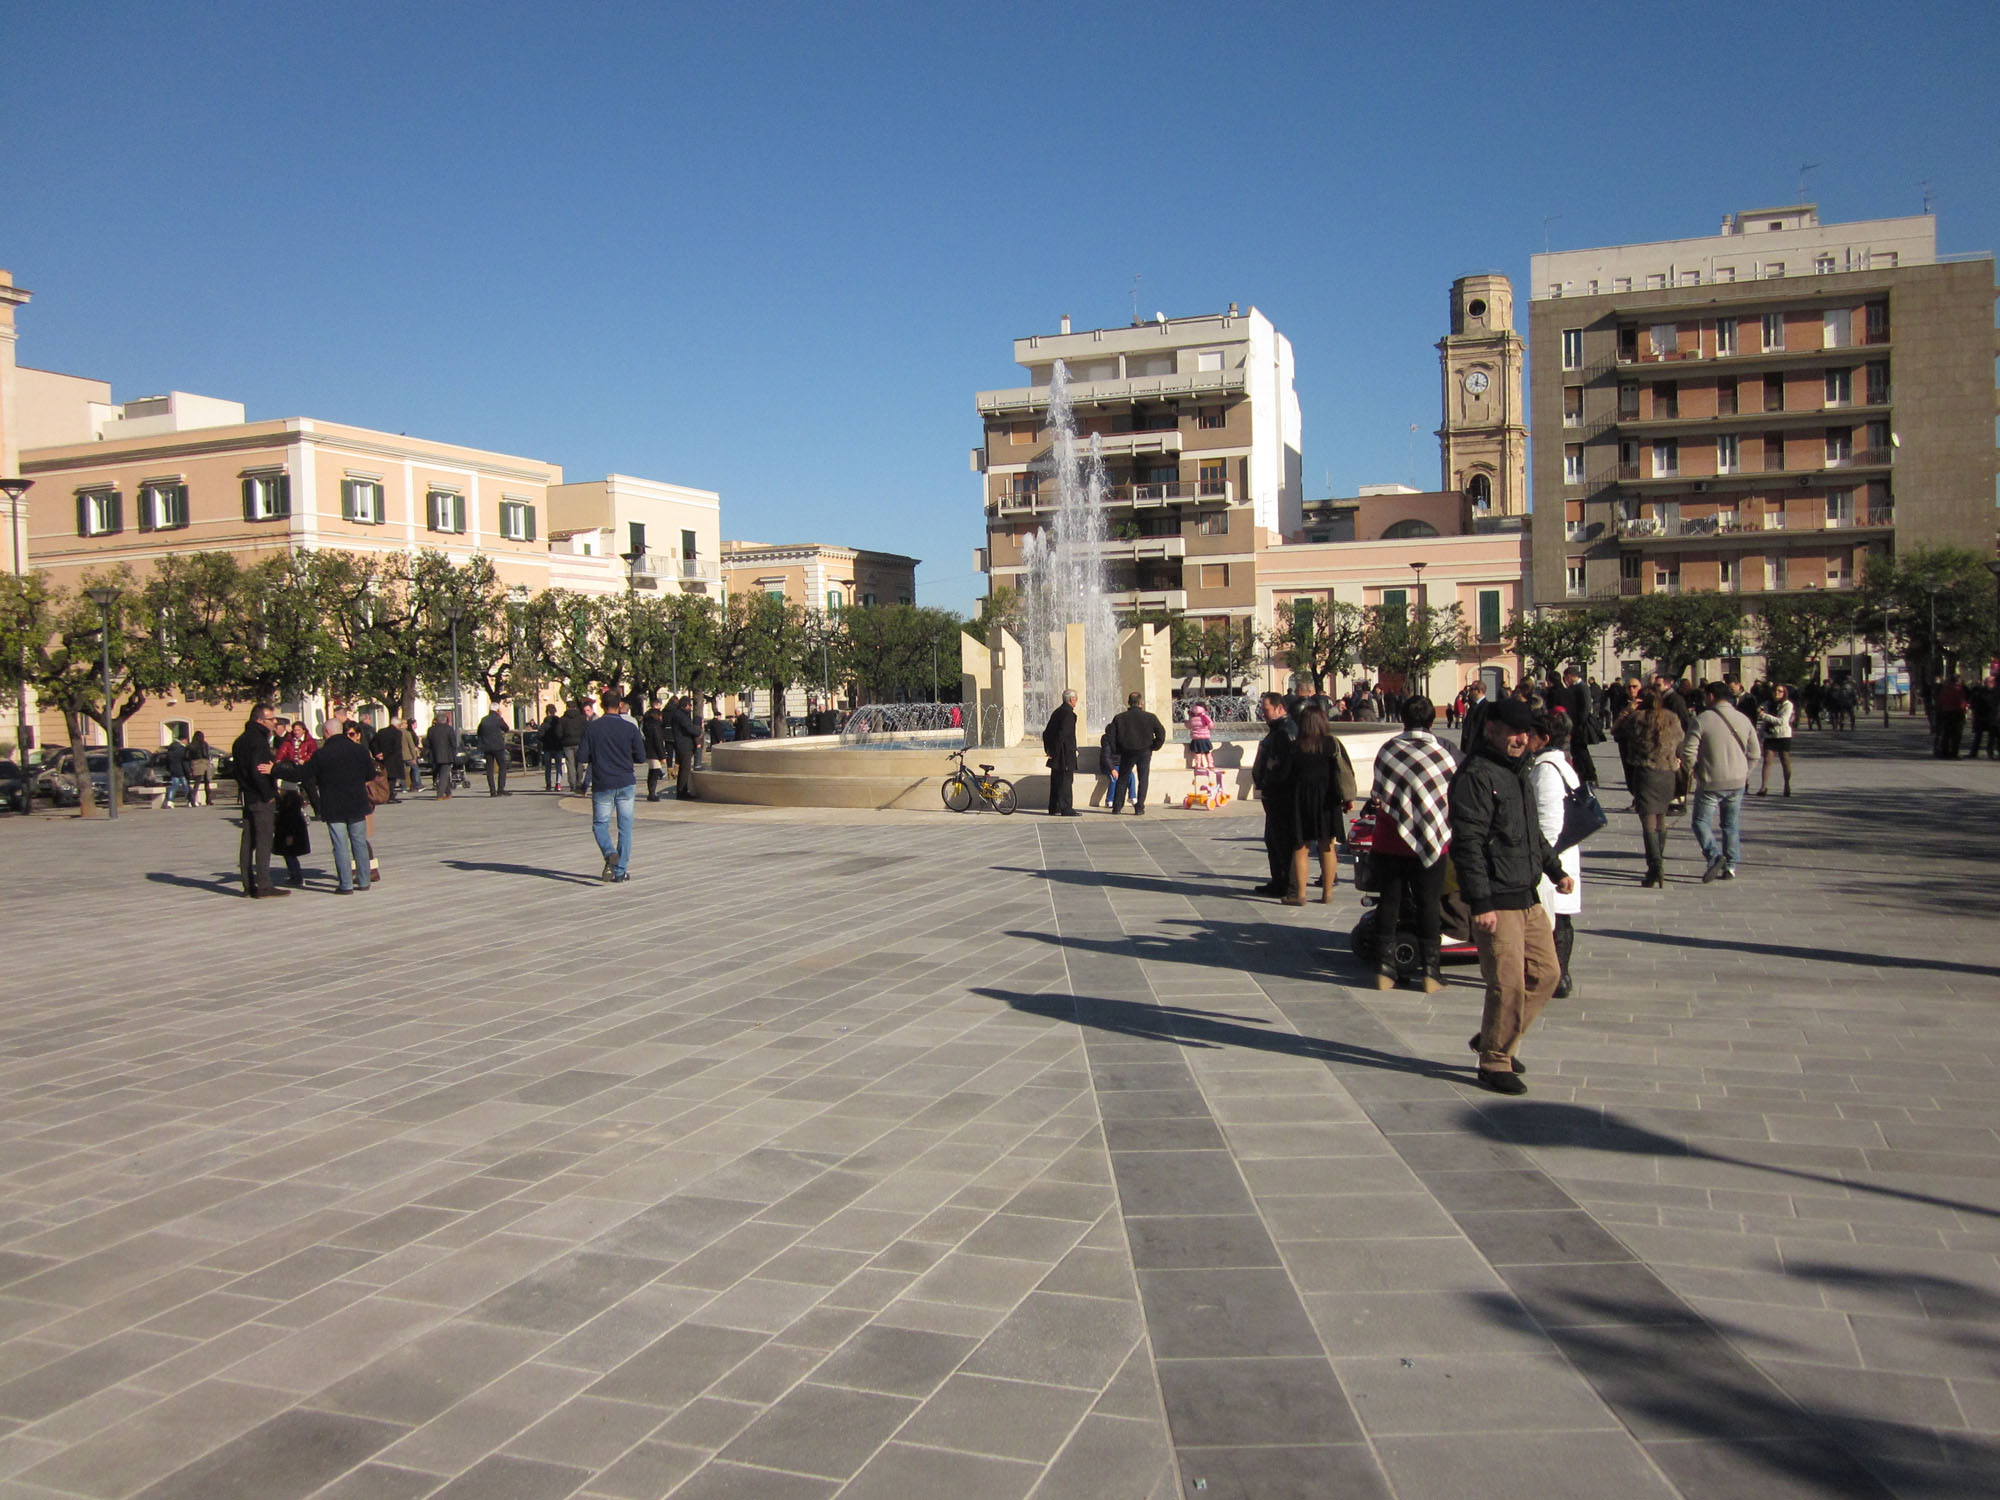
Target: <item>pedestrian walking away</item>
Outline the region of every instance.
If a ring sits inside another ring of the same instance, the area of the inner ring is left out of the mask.
[[[1528,739],[1534,712],[1518,699],[1502,697],[1485,716],[1478,745],[1456,772],[1450,788],[1451,858],[1472,917],[1473,933],[1486,990],[1480,1031],[1473,1040],[1481,1086],[1503,1094],[1525,1094],[1516,1050],[1554,992],[1560,974],[1551,921],[1535,896],[1539,880],[1546,875],[1559,893],[1568,894],[1575,886],[1542,832],[1528,775]]]
[[[242,807],[242,828],[239,849],[239,870],[245,898],[285,896],[290,892],[270,885],[270,867],[275,831],[277,784],[273,778],[275,755],[271,731],[277,716],[269,703],[256,703],[246,727],[231,746],[231,760]]]
[[[508,769],[508,725],[495,702],[476,727],[476,735],[485,759],[485,772],[490,796],[508,796],[506,785]]]
[[[1779,683],[1772,686],[1772,696],[1768,705],[1757,710],[1757,725],[1763,737],[1762,765],[1759,796],[1768,795],[1771,766],[1774,759],[1781,763],[1783,779],[1783,795],[1789,797],[1792,792],[1792,772],[1791,749],[1794,736],[1796,712],[1786,684]]]
[[[168,783],[163,805],[171,809],[176,790],[182,795],[184,806],[193,807],[192,792],[189,777],[189,757],[187,743],[176,736],[170,743],[165,752]]]
[[[663,777],[665,764],[671,757],[660,694],[656,691],[639,724],[647,752],[647,800],[654,803],[660,800],[659,790]]]
[[[1696,718],[1694,731],[1682,742],[1681,757],[1689,772],[1694,804],[1692,830],[1707,862],[1703,882],[1735,878],[1740,860],[1740,816],[1751,764],[1758,759],[1757,729],[1736,707],[1726,683],[1710,682],[1703,692],[1708,707]]]
[[[1576,731],[1567,714],[1538,712],[1528,738],[1531,774],[1540,833],[1553,848],[1560,845],[1569,798],[1583,783],[1567,752]],[[1551,998],[1566,999],[1574,992],[1570,966],[1574,935],[1573,918],[1582,912],[1581,844],[1557,852],[1563,870],[1571,879],[1574,889],[1559,893],[1546,874],[1537,884],[1537,902],[1551,915],[1553,939],[1560,975]]]
[[[1073,807],[1073,784],[1078,762],[1076,692],[1069,688],[1049,716],[1040,738],[1049,770],[1048,816],[1078,816]]]
[[[1680,718],[1662,705],[1658,689],[1643,689],[1633,680],[1630,703],[1617,720],[1612,737],[1618,742],[1633,810],[1640,819],[1646,864],[1642,888],[1663,888],[1667,821],[1676,797],[1679,757],[1684,736]]]
[[[400,802],[400,790],[405,786],[405,732],[392,721],[374,734],[370,747],[380,763],[388,785],[390,794],[388,800],[391,804]]]
[[[621,691],[609,688],[601,696],[603,712],[587,724],[580,748],[582,760],[590,767],[593,835],[604,858],[602,879],[620,883],[629,880],[638,770],[647,760],[645,740],[637,724],[624,712],[625,704]],[[617,832],[615,845],[610,832],[615,817]]]
[[[572,794],[580,793],[584,788],[582,765],[583,759],[581,748],[588,719],[581,701],[572,698],[558,723],[568,788]]]
[[[1405,731],[1382,746],[1374,760],[1372,795],[1378,806],[1371,851],[1379,881],[1377,961],[1377,989],[1394,990],[1399,978],[1390,940],[1399,928],[1410,891],[1414,891],[1425,994],[1444,989],[1440,959],[1441,907],[1451,833],[1449,791],[1456,766],[1451,754],[1431,731],[1436,719],[1434,704],[1420,695],[1404,701],[1401,717]]]
[[[423,748],[424,742],[418,731],[415,718],[405,719],[402,733],[403,743],[403,761],[407,790],[414,792],[421,790],[422,780]]]
[[[455,728],[439,713],[434,717],[433,724],[424,736],[424,754],[432,769],[434,794],[436,800],[447,800],[452,794],[457,752],[457,736]]]
[[[1970,696],[1956,673],[1949,675],[1942,687],[1936,690],[1934,702],[1935,730],[1935,753],[1938,758],[1953,760],[1958,759],[1964,730],[1971,703]]]
[[[190,805],[212,805],[212,789],[214,770],[214,758],[204,732],[197,730],[189,742],[188,750],[191,793]]]
[[[1164,727],[1159,719],[1144,708],[1141,694],[1134,692],[1128,695],[1127,708],[1112,720],[1110,733],[1119,757],[1119,774],[1111,793],[1111,811],[1115,815],[1127,799],[1131,800],[1135,815],[1143,815],[1149,783],[1150,760],[1153,754],[1164,746],[1166,739]]]
[[[371,847],[366,824],[372,807],[367,786],[377,773],[374,758],[364,744],[362,725],[348,720],[338,734],[330,735],[309,762],[316,782],[334,859],[337,894],[368,891],[370,884]]]
[[[664,726],[672,747],[675,766],[675,798],[680,801],[697,800],[693,787],[692,777],[699,744],[700,730],[691,712],[692,698],[684,693],[667,707],[664,717]]]
[[[1265,844],[1269,871],[1268,881],[1254,893],[1283,898],[1290,888],[1294,812],[1291,794],[1292,764],[1297,728],[1287,712],[1283,696],[1268,691],[1259,698],[1258,710],[1266,725],[1266,732],[1254,756],[1251,781],[1263,804]]]

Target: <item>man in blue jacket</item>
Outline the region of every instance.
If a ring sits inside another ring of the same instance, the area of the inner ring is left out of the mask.
[[[601,694],[602,713],[584,726],[579,757],[589,768],[593,813],[593,834],[605,859],[601,879],[610,882],[627,882],[636,800],[637,770],[648,760],[644,734],[626,713],[623,694],[614,687]],[[609,831],[615,810],[618,831],[615,849]]]

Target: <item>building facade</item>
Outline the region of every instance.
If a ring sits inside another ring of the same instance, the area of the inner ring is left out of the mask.
[[[921,560],[897,554],[823,544],[768,544],[745,541],[726,541],[721,544],[723,585],[728,593],[749,592],[773,593],[813,609],[830,610],[852,605],[915,604],[916,598],[915,570]]]
[[[1301,520],[1300,421],[1291,345],[1256,308],[1241,314],[1233,303],[1225,314],[1074,332],[1064,317],[1059,333],[1016,339],[1013,356],[1030,374],[1027,385],[976,394],[985,437],[972,454],[972,468],[983,476],[987,545],[980,557],[992,587],[1019,587],[1026,539],[1045,524],[1054,507],[1046,423],[1055,363],[1065,362],[1078,435],[1101,444],[1109,488],[1105,560],[1115,605],[1122,610],[1166,609],[1216,621],[1251,617],[1257,610],[1256,563],[1260,534],[1297,530]]]
[[[1530,327],[1535,535],[1532,596],[1544,606],[1704,589],[1758,596],[1855,588],[1870,555],[1947,543],[1992,552],[1995,528],[1994,259],[1937,256],[1931,216],[1822,225],[1812,204],[1731,214],[1717,236],[1533,256]]]
[[[701,595],[722,599],[720,504],[718,493],[615,473],[601,480],[551,485],[547,496],[550,538],[572,544],[563,550],[574,556],[609,556],[618,560],[632,589]]]
[[[1524,341],[1514,327],[1512,282],[1496,272],[1458,278],[1451,287],[1448,334],[1439,342],[1442,423],[1436,434],[1440,444],[1442,490],[1465,496],[1475,518],[1522,516],[1528,511],[1528,426],[1523,397]]]

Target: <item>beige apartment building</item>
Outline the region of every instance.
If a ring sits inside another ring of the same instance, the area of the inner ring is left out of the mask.
[[[1257,612],[1256,557],[1261,534],[1296,530],[1301,519],[1300,420],[1291,346],[1261,312],[1227,313],[1073,332],[1065,316],[1059,332],[1016,339],[1013,356],[1029,372],[1027,385],[976,393],[985,439],[972,453],[972,468],[983,476],[987,544],[980,557],[992,587],[1019,586],[1026,540],[1044,525],[1053,509],[1047,405],[1056,361],[1065,362],[1078,434],[1101,445],[1109,488],[1105,560],[1116,607],[1125,611],[1165,609],[1216,620],[1247,618]]]
[[[780,594],[789,600],[816,609],[838,609],[848,605],[915,604],[916,598],[915,572],[920,559],[896,554],[824,544],[768,544],[745,541],[726,541],[721,544],[723,584],[727,593],[756,592]]]
[[[1870,555],[1913,545],[1956,544],[1991,553],[1995,534],[1994,262],[1991,255],[1939,256],[1931,215],[1822,225],[1812,204],[1730,214],[1716,236],[1533,256],[1530,319],[1536,527],[1532,595],[1543,605],[1699,589],[1758,595],[1855,588]]]
[[[581,557],[607,557],[616,559],[623,582],[635,590],[722,597],[720,498],[716,492],[613,473],[600,480],[551,485],[547,497],[550,539],[560,553]]]

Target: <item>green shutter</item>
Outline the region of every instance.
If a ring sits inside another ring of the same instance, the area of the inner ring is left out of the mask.
[[[525,540],[531,542],[535,541],[537,536],[536,523],[536,508],[532,505],[523,505],[522,509],[525,520]]]
[[[137,493],[137,529],[142,533],[154,530],[158,526],[161,507],[161,489],[149,486],[142,486]]]
[[[458,534],[463,534],[467,528],[465,505],[465,497],[461,495],[453,495],[451,502],[453,523],[453,531]]]
[[[89,523],[89,497],[87,493],[79,492],[76,497],[76,522],[78,537],[90,536]]]
[[[1500,634],[1500,592],[1490,590],[1479,593],[1479,638],[1484,641],[1496,641]]]
[[[356,480],[342,480],[341,491],[342,519],[350,522],[358,520],[358,494]]]
[[[122,530],[122,493],[113,490],[108,498],[108,533],[116,533]]]
[[[256,481],[251,476],[245,476],[241,482],[242,504],[243,515],[246,521],[256,520],[255,501],[255,491]]]
[[[289,473],[275,476],[275,488],[274,503],[272,508],[274,517],[289,517],[291,513],[290,480]]]

